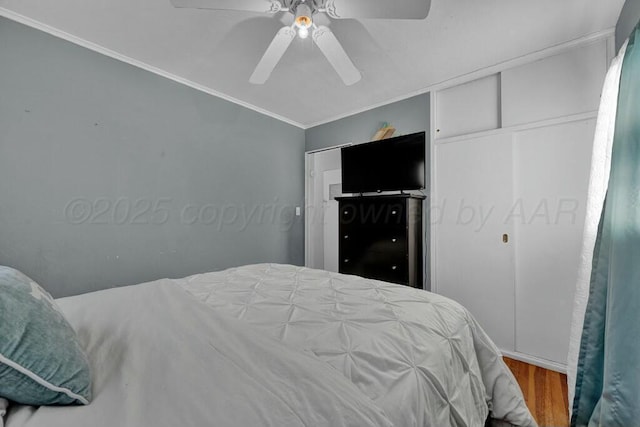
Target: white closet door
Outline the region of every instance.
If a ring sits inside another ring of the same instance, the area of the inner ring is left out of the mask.
[[[514,263],[512,245],[512,226],[507,219],[512,205],[512,135],[496,135],[443,144],[435,144],[435,208],[430,212],[435,243],[435,288],[437,292],[461,303],[470,311],[500,348],[506,350],[514,350]],[[508,243],[503,242],[503,235],[508,235]]]
[[[578,47],[550,57],[503,71],[501,80],[502,126],[506,127],[576,114],[597,111],[600,101],[600,94],[608,66],[606,40],[600,40],[589,45]]]
[[[518,237],[515,241],[516,267],[516,351],[562,364],[566,364],[574,292],[581,248],[595,120],[591,119],[524,131],[515,134],[514,141],[515,199],[517,208],[514,212],[514,225]]]

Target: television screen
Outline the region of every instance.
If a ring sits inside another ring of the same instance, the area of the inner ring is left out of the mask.
[[[402,136],[341,148],[342,166],[342,192],[347,193],[357,193],[382,191],[423,189],[425,185],[425,132]]]

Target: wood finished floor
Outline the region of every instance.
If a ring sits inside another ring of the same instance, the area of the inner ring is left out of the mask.
[[[540,427],[560,427],[569,426],[567,399],[568,393],[566,375],[508,358],[504,358],[505,362],[516,378],[522,390],[527,405]]]

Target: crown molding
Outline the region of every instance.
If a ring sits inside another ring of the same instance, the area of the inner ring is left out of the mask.
[[[197,83],[168,72],[159,68],[109,49],[105,47],[68,33],[38,21],[4,8],[0,6],[0,16],[36,29],[64,40],[136,67],[208,94],[243,107],[256,112],[304,130],[307,127],[302,124],[259,107]]]

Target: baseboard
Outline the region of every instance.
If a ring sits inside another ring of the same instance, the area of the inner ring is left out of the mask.
[[[562,364],[545,359],[521,353],[501,350],[503,356],[520,361],[551,370],[565,374],[567,373],[567,368],[566,364]]]

